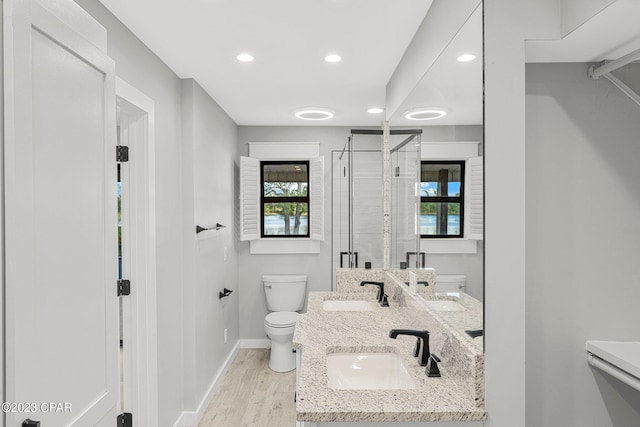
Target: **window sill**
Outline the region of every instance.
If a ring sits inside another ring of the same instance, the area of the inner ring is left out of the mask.
[[[421,239],[420,245],[421,251],[427,254],[477,254],[477,240],[466,239],[462,239]]]
[[[320,241],[303,238],[293,238],[289,239],[285,238],[278,238],[272,239],[267,238],[250,241],[250,254],[320,254]]]

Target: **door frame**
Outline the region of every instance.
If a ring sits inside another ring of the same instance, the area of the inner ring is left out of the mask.
[[[120,129],[120,142],[129,146],[129,161],[123,164],[123,173],[127,180],[125,191],[128,207],[125,218],[123,211],[123,218],[130,226],[123,230],[123,273],[127,279],[131,280],[131,295],[122,300],[126,321],[124,325],[123,336],[125,352],[124,370],[130,373],[124,383],[125,410],[134,414],[139,425],[158,425],[157,323],[156,278],[156,223],[155,200],[155,104],[153,100],[121,78],[116,77],[116,100],[120,99],[140,110],[139,114],[127,115],[129,120],[126,129]]]
[[[5,266],[4,239],[5,221],[4,208],[4,187],[5,183],[4,176],[4,147],[5,143],[4,139],[5,133],[4,119],[5,113],[4,107],[5,101],[5,76],[0,81],[0,95],[2,100],[0,103],[0,402],[5,402],[5,362],[4,358],[5,350]],[[0,65],[3,70],[3,74],[6,74],[4,67],[4,1],[0,0]],[[4,425],[4,415],[0,416],[0,424]]]

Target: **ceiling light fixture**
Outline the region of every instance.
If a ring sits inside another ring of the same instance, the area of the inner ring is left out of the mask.
[[[241,61],[242,62],[251,62],[255,59],[254,58],[252,55],[245,53],[244,53],[237,56],[237,60]]]
[[[441,118],[447,114],[447,112],[441,109],[437,108],[418,108],[411,110],[407,111],[404,115],[406,119],[413,120],[433,120]]]
[[[323,59],[327,62],[333,63],[340,62],[342,59],[342,57],[336,54],[331,54],[327,56]]]
[[[330,110],[323,108],[305,108],[295,112],[295,116],[300,119],[305,120],[326,120],[330,119],[334,117],[334,112]]]
[[[382,108],[374,107],[372,108],[370,108],[366,111],[370,114],[379,114],[383,112],[384,110]]]
[[[457,61],[462,62],[468,62],[472,61],[476,59],[476,56],[472,54],[464,54],[457,57]]]

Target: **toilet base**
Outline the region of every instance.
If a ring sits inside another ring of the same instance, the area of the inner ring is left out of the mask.
[[[271,345],[271,351],[269,363],[269,368],[274,371],[282,373],[294,370],[296,366],[296,355],[292,351],[291,342],[285,343],[277,343],[272,340]]]

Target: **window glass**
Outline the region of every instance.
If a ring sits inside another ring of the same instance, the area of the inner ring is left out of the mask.
[[[262,237],[309,237],[309,178],[308,173],[309,161],[261,161],[262,183]]]
[[[424,238],[463,237],[464,197],[464,161],[421,161],[421,176],[420,191],[421,195],[420,218],[420,235]]]

